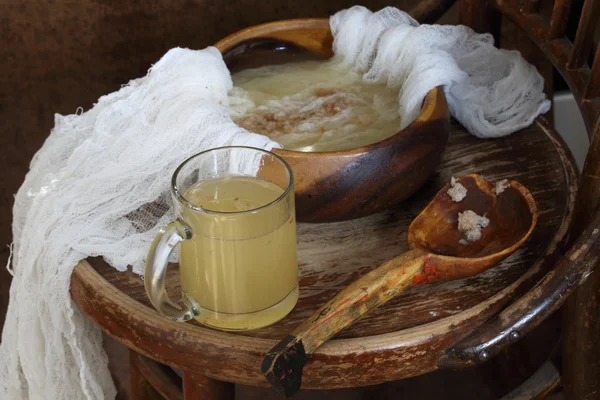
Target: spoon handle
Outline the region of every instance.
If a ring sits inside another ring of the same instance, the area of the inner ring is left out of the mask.
[[[421,250],[413,249],[379,266],[345,288],[307,319],[291,334],[285,338],[269,351],[263,360],[261,368],[262,372],[273,386],[286,397],[293,395],[299,390],[301,383],[303,366],[315,350],[330,338],[360,318],[368,312],[391,299],[413,283],[413,277],[423,272],[425,259],[428,254]]]

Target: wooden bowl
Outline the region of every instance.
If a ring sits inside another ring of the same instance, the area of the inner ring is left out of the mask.
[[[328,222],[346,220],[377,213],[395,206],[416,192],[434,172],[440,161],[449,137],[449,110],[443,90],[439,87],[431,90],[425,98],[418,118],[407,127],[391,137],[373,144],[349,150],[326,152],[303,152],[280,149],[273,150],[288,162],[294,172],[296,196],[296,211],[298,220],[308,222]],[[268,23],[244,29],[225,38],[215,45],[222,53],[228,68],[233,72],[246,68],[312,58],[326,59],[332,56],[332,37],[328,19],[296,19]]]

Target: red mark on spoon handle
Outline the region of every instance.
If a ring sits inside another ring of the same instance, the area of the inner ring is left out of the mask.
[[[424,272],[413,277],[413,285],[415,286],[427,284],[436,280],[438,274],[437,270],[433,267],[429,265],[430,263],[431,255],[427,254],[423,259],[424,265]]]
[[[317,323],[307,332],[311,332],[318,328],[332,318],[343,311],[349,307],[345,307],[337,310],[330,315],[323,319],[315,321]],[[359,303],[368,297],[368,293],[367,288],[364,287],[360,290],[365,293],[351,304],[354,305]],[[337,306],[340,307],[352,300],[351,298],[346,298]]]

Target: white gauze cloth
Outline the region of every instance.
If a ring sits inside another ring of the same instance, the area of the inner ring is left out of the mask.
[[[228,116],[227,93],[231,86],[231,79],[220,54],[214,47],[199,51],[173,49],[153,66],[146,77],[134,80],[117,92],[101,98],[91,110],[77,115],[56,116],[54,129],[31,163],[30,171],[15,198],[13,228],[12,271],[14,276],[10,292],[10,301],[0,346],[0,399],[45,399],[62,400],[115,398],[115,391],[102,347],[100,331],[73,304],[68,292],[72,270],[78,261],[89,256],[102,256],[117,269],[123,271],[130,265],[136,273],[142,273],[147,249],[157,230],[171,219],[168,191],[171,175],[176,167],[189,156],[209,148],[234,144],[270,149],[279,145],[266,138],[237,127]],[[414,120],[428,91],[438,85],[444,85],[453,115],[475,135],[482,137],[503,136],[526,126],[549,106],[542,93],[543,79],[517,53],[495,50],[490,35],[479,35],[464,27],[419,25],[405,13],[389,7],[374,14],[361,6],[335,14],[331,20],[336,55],[364,73],[364,79],[386,83],[399,90],[399,108],[404,127]]]
[[[357,6],[341,11],[331,17],[330,24],[334,38],[333,49],[336,57],[343,59],[347,65],[364,74],[363,79],[368,82],[384,83],[399,90],[399,109],[402,129],[418,117],[425,95],[436,86],[443,85],[451,114],[472,134],[481,138],[502,137],[530,125],[538,115],[549,111],[550,105],[543,92],[544,80],[535,68],[524,60],[519,52],[498,49],[493,46],[493,37],[489,34],[478,34],[466,26],[420,25],[406,13],[390,6],[374,13],[361,6]]]
[[[200,51],[173,49],[153,66],[146,77],[132,81],[118,92],[102,97],[91,110],[80,115],[56,116],[54,130],[31,162],[30,170],[15,199],[13,228],[14,246],[12,253],[13,276],[9,307],[0,345],[0,399],[40,399],[65,400],[114,398],[116,392],[107,367],[107,359],[102,348],[101,332],[74,305],[69,295],[70,274],[78,261],[89,256],[101,255],[115,268],[124,272],[130,264],[135,272],[141,274],[149,244],[158,229],[171,220],[169,186],[172,174],[178,165],[188,157],[202,150],[227,145],[241,145],[269,149],[279,146],[266,137],[248,132],[232,122],[227,111],[227,92],[232,86],[230,75],[217,48],[209,48]],[[144,206],[143,211],[130,214]]]

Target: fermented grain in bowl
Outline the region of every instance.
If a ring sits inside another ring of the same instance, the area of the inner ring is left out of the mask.
[[[354,71],[340,60],[334,59],[327,61],[304,61],[246,69],[232,74],[234,88],[229,92],[229,104],[231,117],[238,125],[250,131],[268,136],[288,150],[311,152],[338,151],[356,148],[379,142],[397,133],[400,127],[397,97],[398,91],[388,88],[385,84],[364,82],[362,74]]]
[[[447,103],[442,88],[434,88],[426,94],[419,116],[401,131],[396,93],[386,93],[387,88],[372,86],[363,93],[367,85],[361,81],[359,73],[332,77],[334,83],[353,95],[352,106],[328,103],[336,98],[349,99],[350,95],[332,93],[331,81],[323,88],[317,83],[304,94],[304,102],[294,103],[295,95],[307,88],[288,79],[281,86],[271,85],[264,96],[251,93],[234,98],[236,89],[232,91],[231,117],[251,131],[270,134],[287,148],[272,150],[289,164],[294,174],[297,221],[303,222],[328,222],[352,219],[383,211],[396,206],[416,192],[434,172],[440,161],[449,136],[449,115]],[[310,75],[310,68],[338,67],[332,48],[333,39],[327,19],[299,19],[274,22],[248,28],[228,36],[214,45],[222,52],[225,63],[233,75],[234,83],[247,89],[261,82],[251,79],[253,74],[271,72],[275,70],[285,71],[298,65],[298,75]],[[374,124],[382,128],[379,132],[363,132],[348,121],[334,120],[343,115],[344,111],[362,109],[354,118],[366,118],[362,122],[367,129],[371,126],[366,121],[377,115],[381,116]],[[260,101],[267,102],[270,95],[280,99],[278,113],[260,109]],[[351,141],[341,138],[324,141],[326,132],[342,132],[348,128],[355,139]],[[305,127],[304,134],[314,128],[311,134],[283,138],[297,140],[286,143],[281,138]],[[309,112],[334,114],[315,124]],[[282,121],[279,117],[296,113],[297,121]],[[242,121],[242,114],[251,109],[254,116]],[[308,114],[311,126],[302,126],[302,118]],[[319,71],[320,80],[331,77],[327,71]],[[325,104],[320,110],[303,106]],[[356,102],[372,99],[374,106]],[[247,100],[256,95],[253,105]],[[334,152],[327,149],[340,148]]]

